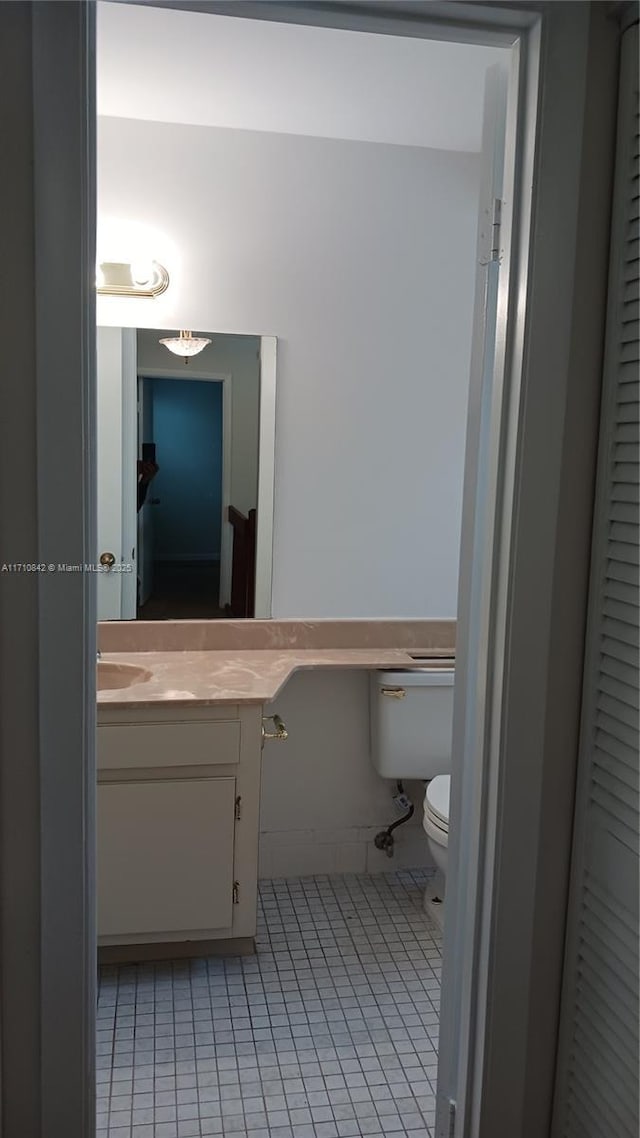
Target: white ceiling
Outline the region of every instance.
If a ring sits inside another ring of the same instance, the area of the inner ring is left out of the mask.
[[[103,2],[98,4],[98,111],[100,115],[469,151],[479,151],[484,79],[487,66],[505,57],[501,49],[212,15],[198,12]]]

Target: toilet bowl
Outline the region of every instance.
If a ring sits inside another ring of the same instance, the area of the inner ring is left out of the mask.
[[[427,784],[424,803],[423,826],[427,836],[430,852],[436,865],[446,879],[447,872],[449,827],[450,775],[438,775]]]

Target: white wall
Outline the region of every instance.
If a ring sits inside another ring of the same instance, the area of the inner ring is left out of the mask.
[[[114,119],[100,119],[98,158],[100,216],[142,222],[159,233],[158,242],[173,252],[169,293],[155,302],[99,301],[99,323],[174,328],[187,326],[235,333],[272,334],[279,337],[274,550],[273,616],[452,617],[455,611],[476,220],[477,156],[418,148]]]
[[[138,370],[141,375],[148,369],[163,369],[174,368],[176,378],[190,379],[190,370],[231,376],[231,503],[244,514],[257,506],[259,403],[260,394],[259,339],[252,336],[214,336],[211,344],[187,367],[158,342],[160,334],[141,330],[137,336],[138,354]]]
[[[405,35],[389,35],[267,19],[253,19],[147,5],[98,2],[97,71],[98,110],[100,115],[245,130],[273,132],[478,152],[481,142],[485,69],[504,58],[504,49]],[[176,52],[176,43],[188,44],[189,51]]]
[[[422,783],[408,783],[405,788],[411,794],[416,808],[414,818],[395,832],[396,848],[393,861],[373,846],[374,835],[400,817],[391,800],[396,784],[379,776],[370,761],[369,698],[369,678],[367,672],[345,671],[335,672],[299,672],[293,675],[270,710],[280,713],[290,733],[286,743],[265,742],[261,800],[260,876],[269,878],[336,872],[390,871],[397,868],[426,866],[432,863],[422,823],[424,790]]]

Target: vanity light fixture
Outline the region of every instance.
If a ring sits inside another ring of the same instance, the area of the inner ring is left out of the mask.
[[[169,274],[165,267],[155,260],[143,261],[139,260],[133,263],[104,261],[98,265],[96,273],[96,292],[101,295],[152,299],[163,294],[169,286]]]
[[[189,358],[198,354],[209,344],[212,342],[210,338],[200,337],[193,337],[191,331],[181,330],[179,336],[161,339],[158,341],[174,354],[184,358],[185,365],[189,363]]]

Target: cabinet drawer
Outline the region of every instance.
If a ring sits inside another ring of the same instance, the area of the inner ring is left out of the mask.
[[[218,778],[100,785],[98,789],[97,827],[98,831],[98,935],[130,935],[134,941],[139,935],[230,928],[232,920],[235,778]]]
[[[98,769],[144,769],[170,766],[175,767],[234,764],[239,762],[241,729],[239,720],[220,720],[212,722],[153,723],[100,725],[98,729]]]

